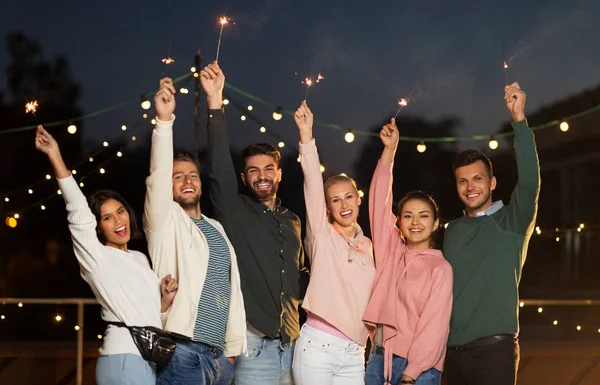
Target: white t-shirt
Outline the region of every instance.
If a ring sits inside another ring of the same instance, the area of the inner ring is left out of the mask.
[[[101,316],[104,321],[122,322],[130,326],[151,326],[162,328],[160,313],[160,281],[152,270],[145,255],[137,251],[123,251],[101,244],[96,235],[96,220],[88,205],[87,201],[73,177],[69,177],[57,180],[66,204],[69,226],[72,237],[74,251],[80,265],[82,278],[88,283],[102,307]],[[139,355],[139,351],[135,345],[128,329],[109,325],[106,331],[103,345],[100,350],[100,355],[132,353]]]

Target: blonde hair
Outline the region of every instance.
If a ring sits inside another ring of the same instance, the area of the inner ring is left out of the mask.
[[[350,183],[355,191],[357,197],[359,197],[358,189],[356,183],[354,179],[342,174],[338,174],[331,177],[326,180],[324,184],[324,191],[326,203],[327,205],[328,201],[327,192],[332,185],[343,183]],[[328,221],[333,224],[333,219],[328,211],[327,215]]]

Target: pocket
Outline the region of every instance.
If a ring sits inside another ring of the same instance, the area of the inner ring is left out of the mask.
[[[201,366],[201,358],[199,354],[190,350],[186,349],[181,345],[178,345],[172,358],[170,364],[175,365],[179,367],[190,369],[195,369]]]
[[[475,353],[476,357],[482,359],[492,359],[496,358],[499,359],[510,359],[515,360],[518,356],[518,350],[517,346],[513,340],[503,340],[491,345],[484,346],[476,348]]]

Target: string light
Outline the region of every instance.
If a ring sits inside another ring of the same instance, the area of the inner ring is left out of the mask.
[[[444,227],[446,230],[447,228],[449,224],[450,223],[446,223],[445,222]]]
[[[263,126],[261,126],[259,130],[261,133],[265,133],[266,132],[266,128]]]
[[[104,168],[100,168],[99,172],[102,174],[106,174],[104,173],[106,172]]]
[[[105,141],[104,140],[103,145],[104,147],[108,147],[109,145],[109,143]]]
[[[280,141],[278,144],[279,147],[282,148],[286,145],[285,144],[283,141]]]
[[[489,145],[490,149],[495,150],[497,149],[499,144],[497,140],[493,137],[492,136],[489,142]]]
[[[581,331],[582,329],[583,328],[579,325],[577,325],[576,329],[578,330],[576,331]]]
[[[246,120],[246,116],[245,115],[241,115],[240,119],[243,121],[245,121]]]
[[[102,335],[100,334],[98,334],[97,337],[98,339],[102,339]]]
[[[84,187],[84,183],[82,182],[81,181],[79,185],[81,185],[79,186],[83,188]]]
[[[583,229],[585,226],[584,222],[583,224],[582,222],[579,226],[579,228]]]
[[[541,307],[539,307],[537,311],[539,312],[537,313],[542,313],[543,312],[543,308]]]
[[[251,105],[250,105],[247,107],[248,111],[252,111],[253,110],[253,106]]]
[[[119,157],[123,157],[121,156],[123,155],[121,151],[119,151],[118,153],[117,151],[117,156]]]
[[[10,228],[14,228],[16,227],[18,223],[16,219],[13,217],[8,216],[5,220],[5,224]]]
[[[417,151],[420,153],[424,153],[426,150],[426,146],[424,142],[424,140],[420,140],[422,141],[417,145]]]
[[[74,328],[75,331],[79,331],[80,329],[81,328],[77,325],[75,325]]]
[[[365,194],[364,193],[362,190],[358,190],[358,194],[360,198],[363,198]]]
[[[16,219],[19,219],[20,217],[21,216],[17,213],[16,213],[12,216]]]
[[[180,93],[183,94],[188,94],[189,92],[190,91],[186,88],[182,88],[184,87],[180,88]]]
[[[301,158],[300,154],[297,158],[297,162],[300,163],[301,162]]]
[[[51,175],[49,174],[47,174],[46,177],[47,180],[50,180],[51,179]]]
[[[137,139],[136,136],[132,136],[131,140],[134,141],[138,140]]]
[[[126,131],[127,129],[126,125],[122,125],[121,127],[122,131]]]
[[[0,319],[3,320],[6,318],[5,315],[0,315]]]
[[[77,131],[77,129],[76,125],[72,124],[67,127],[67,132],[70,134],[75,134]]]
[[[57,189],[57,194],[60,195],[62,195],[62,191],[59,189],[58,191]]]
[[[279,107],[273,112],[272,116],[274,120],[278,121],[282,119],[283,118],[282,109],[283,108]]]
[[[9,202],[10,201],[9,197],[5,197],[4,201],[5,199],[5,202]]]
[[[141,108],[145,110],[147,110],[151,108],[151,103],[143,94],[141,97]]]
[[[197,71],[196,67],[192,66],[190,70],[193,74],[194,73]]]
[[[93,157],[89,157],[89,159],[88,159],[90,163],[94,161]]]
[[[321,174],[322,173],[326,172],[325,171],[325,166],[321,164],[320,167]]]
[[[41,205],[40,208],[41,210],[45,210],[47,208],[43,205]]]
[[[524,306],[524,302],[520,302],[519,305],[522,309]]]
[[[352,143],[355,139],[355,136],[351,130],[348,130],[344,137],[346,142],[348,143]]]
[[[62,319],[62,315],[61,317],[58,313],[55,317],[56,322],[60,322]]]
[[[152,125],[155,125],[156,123],[156,119],[152,119],[151,122]]]
[[[556,242],[560,242],[560,237],[556,237],[555,240]]]
[[[145,119],[147,119],[148,115],[145,113],[141,116]]]
[[[581,232],[582,229],[579,227],[578,229],[577,227],[577,232]]]
[[[223,100],[223,105],[228,105],[229,103],[229,98],[228,100],[227,98]]]
[[[557,321],[559,320],[554,320],[553,323],[554,326],[557,326],[559,322]]]
[[[196,78],[200,77],[199,76],[197,72],[196,72],[192,75]]]
[[[562,132],[567,132],[569,129],[569,124],[566,122],[562,122],[559,127]]]
[[[23,307],[23,303],[21,302],[19,302],[18,305],[19,308],[22,308]]]
[[[72,170],[72,174],[75,175],[77,174],[77,172],[74,168],[74,170]]]

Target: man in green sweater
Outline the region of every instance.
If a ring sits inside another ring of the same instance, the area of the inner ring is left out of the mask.
[[[517,160],[518,182],[513,191],[508,205],[503,205],[502,201],[492,202],[492,191],[497,187],[491,163],[485,154],[475,150],[466,150],[457,156],[454,167],[458,195],[465,206],[465,215],[451,222],[447,229],[443,248],[444,254],[452,266],[454,278],[453,308],[445,369],[449,385],[515,385],[519,359],[518,288],[530,238],[534,230],[540,185],[539,165],[533,133],[527,124],[524,111],[526,96],[517,82],[505,87],[505,101],[514,121],[512,125],[515,133],[514,146]]]

